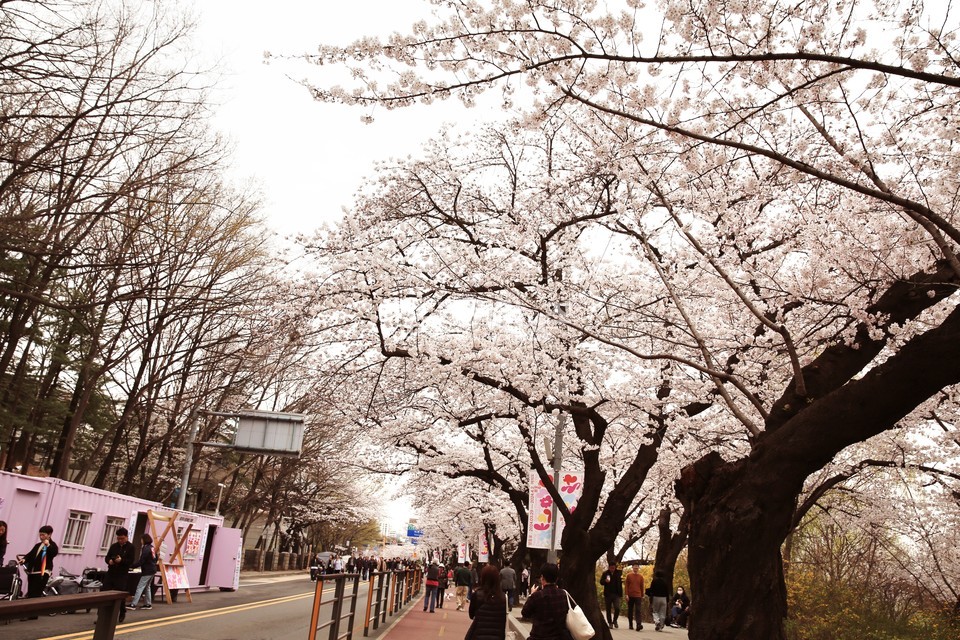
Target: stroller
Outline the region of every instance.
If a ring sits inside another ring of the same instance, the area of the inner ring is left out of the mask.
[[[9,600],[15,600],[23,597],[22,588],[22,583],[17,562],[12,560],[5,566],[0,567],[0,601]]]
[[[15,560],[12,560],[5,566],[0,567],[0,601],[10,601],[18,599],[23,596],[22,588],[22,583],[19,571],[19,566]],[[2,624],[8,624],[10,620],[4,620]]]

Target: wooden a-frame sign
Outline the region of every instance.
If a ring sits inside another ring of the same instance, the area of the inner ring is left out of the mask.
[[[182,554],[182,547],[193,527],[192,523],[188,523],[182,535],[178,534],[175,524],[179,513],[175,511],[168,515],[148,510],[147,515],[158,558],[158,568],[163,586],[165,599],[168,604],[173,604],[171,590],[175,589],[186,593],[187,602],[192,603],[192,597],[190,592],[189,583]],[[163,557],[159,550],[161,544],[168,534],[172,532],[174,548],[167,558]],[[158,536],[157,523],[167,523],[162,532]]]

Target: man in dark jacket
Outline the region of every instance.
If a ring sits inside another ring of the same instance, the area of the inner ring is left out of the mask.
[[[655,571],[651,585],[647,592],[651,599],[651,608],[656,631],[661,631],[666,624],[667,608],[667,598],[669,594],[669,590],[664,573],[661,571]]]
[[[521,616],[532,621],[533,625],[528,640],[563,640],[566,636],[566,615],[569,608],[565,592],[556,585],[559,575],[559,570],[556,564],[543,564],[540,574],[540,580],[542,587],[533,592],[525,602],[521,612]]]
[[[469,569],[469,561],[458,566],[454,573],[454,581],[456,589],[457,611],[462,610],[467,603],[468,594],[472,583],[471,573]]]
[[[58,553],[58,546],[51,539],[53,528],[47,524],[40,528],[38,533],[39,541],[21,560],[27,575],[27,598],[41,597],[53,568],[53,560]],[[37,619],[37,615],[25,619]]]
[[[606,614],[608,626],[612,628],[617,628],[620,610],[623,594],[622,572],[618,569],[616,563],[610,563],[608,570],[601,575],[600,582],[603,588],[604,599],[606,607]]]
[[[106,558],[108,568],[102,583],[102,590],[113,590],[128,591],[128,573],[135,560],[134,546],[128,541],[128,530],[122,527],[116,530],[116,540],[107,551]],[[124,622],[126,613],[126,606],[120,608],[119,622]]]
[[[501,583],[501,587],[507,599],[508,609],[512,611],[515,602],[516,582],[516,573],[514,569],[508,565],[500,571]]]

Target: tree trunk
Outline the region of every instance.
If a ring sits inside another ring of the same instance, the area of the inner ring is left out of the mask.
[[[767,429],[756,437],[749,457],[727,463],[714,451],[683,470],[675,490],[690,516],[689,563],[693,601],[688,626],[692,640],[726,640],[734,638],[786,639],[783,624],[787,611],[781,547],[792,528],[797,501],[807,476],[823,467],[843,449],[890,429],[933,394],[960,381],[960,309],[954,309],[938,326],[915,337],[860,377],[852,377],[868,365],[880,346],[863,336],[857,350],[841,342],[828,348],[805,368],[808,395],[796,399],[794,386],[784,394],[765,424]],[[905,317],[937,296],[916,291],[910,282],[892,285],[885,305]],[[902,297],[905,301],[900,308],[892,304]]]
[[[659,535],[654,564],[654,572],[661,571],[668,583],[669,590],[673,593],[673,579],[677,561],[681,552],[686,546],[688,538],[690,518],[685,510],[681,515],[675,534],[670,527],[672,512],[669,507],[664,507],[659,515],[657,524]]]
[[[562,544],[567,551],[563,552],[560,564],[560,578],[559,585],[569,593],[587,617],[596,632],[594,640],[611,640],[612,636],[601,608],[596,587],[596,562],[598,556],[589,552],[589,533],[567,526],[564,530]]]
[[[691,581],[690,590],[694,597],[688,626],[690,638],[698,640],[731,640],[735,638],[762,638],[766,640],[785,640],[784,622],[787,612],[786,592],[783,577],[780,547],[789,530],[796,498],[801,487],[797,486],[794,491],[779,485],[778,478],[747,468],[748,461],[724,463],[718,454],[712,453],[686,469],[678,484],[678,490],[690,514],[688,565]]]

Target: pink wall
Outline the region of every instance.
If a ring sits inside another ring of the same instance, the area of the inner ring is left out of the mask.
[[[8,547],[4,563],[29,551],[36,542],[39,527],[49,523],[54,529],[52,538],[61,547],[55,562],[55,573],[61,567],[78,575],[85,567],[107,568],[101,546],[108,516],[121,517],[133,538],[139,514],[145,514],[149,510],[172,513],[159,503],[105,491],[53,478],[34,478],[0,471],[0,519],[8,523]],[[227,562],[233,563],[237,554],[235,549],[226,550],[216,544],[212,546],[206,585],[199,585],[202,564],[210,525],[220,528],[223,524],[223,517],[182,511],[177,525],[192,522],[197,533],[190,541],[194,556],[184,558],[191,589],[223,586],[236,588],[236,584],[212,584],[210,574],[217,576],[224,572],[210,570]],[[63,539],[71,509],[91,513],[82,549],[64,548]],[[174,549],[173,537],[171,533],[157,546],[169,553]],[[162,532],[166,523],[157,523],[158,534]],[[151,533],[149,524],[145,531]]]

